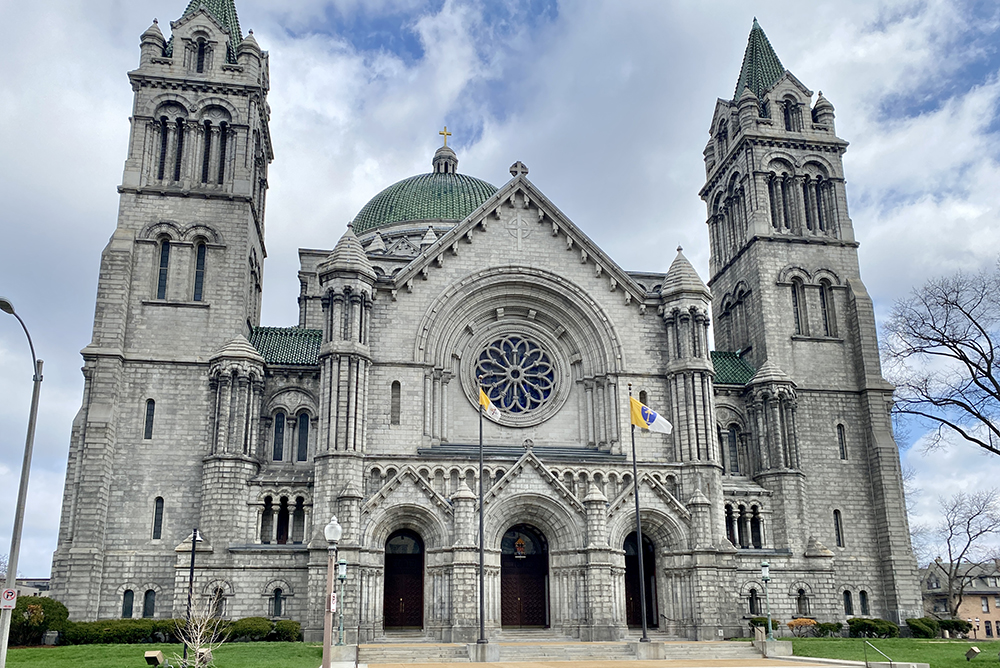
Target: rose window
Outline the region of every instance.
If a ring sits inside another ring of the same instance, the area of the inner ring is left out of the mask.
[[[556,372],[549,355],[534,342],[520,336],[513,335],[504,337],[489,344],[479,357],[476,367],[476,377],[482,376],[482,386],[492,403],[501,410],[513,414],[523,414],[537,409],[549,399],[553,392]]]

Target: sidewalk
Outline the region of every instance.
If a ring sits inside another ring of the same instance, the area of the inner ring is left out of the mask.
[[[831,663],[827,661],[811,662],[804,658],[800,658],[794,662],[775,659],[679,660],[611,661],[547,661],[535,662],[457,663],[424,663],[358,664],[358,668],[471,668],[476,665],[491,668],[831,668]],[[353,664],[345,664],[337,668],[353,668]],[[851,662],[835,665],[849,666]]]

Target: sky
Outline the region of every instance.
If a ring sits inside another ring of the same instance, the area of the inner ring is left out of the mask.
[[[850,213],[860,246],[862,274],[881,320],[893,303],[932,276],[993,265],[1000,247],[1000,115],[1000,9],[995,2],[971,0],[848,0],[807,2],[651,0],[294,0],[237,0],[241,24],[270,53],[272,133],[276,161],[270,167],[262,325],[287,326],[297,323],[297,247],[331,248],[365,201],[398,179],[428,171],[441,127],[447,124],[461,170],[501,186],[517,159],[528,165],[532,182],[628,271],[666,271],[678,245],[707,279],[708,249],[705,206],[696,195],[704,181],[703,151],[716,98],[731,99],[751,24],[756,15],[785,67],[836,106],[838,135],[851,143],[845,159]],[[81,350],[90,340],[100,254],[114,229],[132,98],[126,72],[139,64],[138,38],[155,17],[166,34],[188,0],[51,0],[0,5],[0,42],[5,46],[0,98],[0,294],[12,300],[31,332],[45,369],[20,565],[24,576],[47,576],[56,539],[71,423],[82,399]],[[16,320],[3,316],[0,327],[0,554],[9,544],[31,386],[31,359]],[[914,519],[933,524],[938,495],[993,485],[1000,477],[1000,458],[990,458],[963,444],[926,454],[919,427],[901,439],[903,463],[915,470]]]

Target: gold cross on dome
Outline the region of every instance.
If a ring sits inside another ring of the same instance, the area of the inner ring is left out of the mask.
[[[452,133],[448,132],[447,127],[445,125],[443,131],[439,132],[438,134],[443,136],[444,140],[444,146],[447,147],[447,141],[448,137],[452,135]]]

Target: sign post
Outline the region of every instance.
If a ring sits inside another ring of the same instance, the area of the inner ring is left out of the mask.
[[[0,594],[0,610],[12,610],[16,607],[17,595],[17,589],[3,589],[2,594]]]

